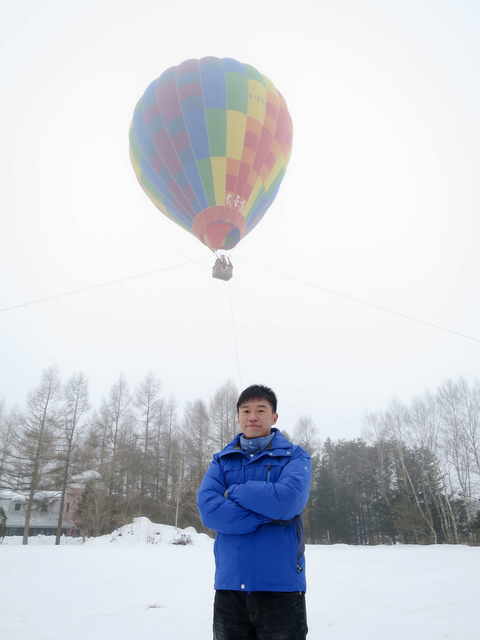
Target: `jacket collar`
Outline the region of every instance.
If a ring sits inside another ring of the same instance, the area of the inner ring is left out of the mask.
[[[287,440],[277,428],[272,427],[272,432],[276,432],[274,437],[264,450],[265,451],[270,451],[276,449],[291,449],[293,445]],[[236,435],[234,439],[221,451],[217,454],[221,456],[238,451],[242,451],[239,441],[242,435],[241,433]]]

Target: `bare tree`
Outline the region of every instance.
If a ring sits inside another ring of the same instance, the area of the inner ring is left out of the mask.
[[[238,395],[238,391],[236,386],[232,380],[227,380],[215,393],[209,404],[210,436],[217,451],[222,450],[234,437],[238,429],[236,406]]]
[[[456,384],[449,380],[438,389],[437,398],[441,413],[441,431],[443,443],[443,452],[445,458],[455,471],[455,485],[459,490],[464,502],[467,506],[467,516],[470,520],[472,515],[469,506],[473,503],[474,481],[471,454],[467,435],[468,427],[464,410],[464,401],[462,401],[462,385]]]
[[[100,428],[97,412],[95,411],[87,417],[85,427],[82,431],[82,436],[76,448],[76,462],[79,472],[94,470],[101,474],[102,470],[102,457],[105,457],[105,443],[103,438],[103,434]]]
[[[56,536],[56,545],[60,545],[61,530],[65,500],[68,482],[72,452],[75,438],[78,433],[78,428],[81,420],[85,413],[89,409],[88,390],[88,382],[83,372],[79,372],[72,375],[67,382],[63,390],[64,399],[63,430],[62,436],[64,448],[64,471],[61,492],[61,499],[59,515]]]
[[[441,418],[438,404],[434,395],[426,391],[423,397],[413,399],[409,413],[410,435],[410,444],[414,446],[420,466],[420,480],[424,497],[423,509],[427,514],[427,519],[433,529],[433,515],[429,506],[430,501],[434,506],[440,519],[441,527],[445,541],[450,542],[458,541],[458,534],[456,523],[446,489],[446,483],[447,469],[440,466],[442,459],[440,432],[441,426]],[[454,536],[452,540],[452,531]],[[434,538],[436,542],[436,534]]]
[[[189,463],[185,448],[181,446],[178,437],[174,442],[172,449],[172,453],[173,463],[172,467],[171,490],[170,498],[168,506],[174,510],[174,525],[176,529],[180,526],[185,526],[186,523],[197,527],[201,526],[201,522],[198,511],[197,504],[197,493],[199,486],[198,476],[191,472],[192,468]]]
[[[141,481],[138,510],[141,516],[143,513],[143,505],[147,490],[147,485],[152,482],[154,473],[155,463],[158,459],[158,449],[156,451],[157,456],[153,457],[150,453],[155,444],[155,437],[157,434],[157,442],[160,434],[161,426],[160,418],[162,411],[162,400],[160,396],[161,386],[160,380],[155,377],[151,370],[144,379],[136,388],[133,402],[138,416],[139,440],[142,447],[141,476]]]
[[[29,529],[35,494],[48,470],[52,465],[52,451],[55,451],[55,432],[58,426],[58,402],[61,390],[60,375],[56,365],[52,365],[42,373],[41,382],[38,388],[28,395],[25,412],[21,414],[20,421],[21,430],[15,437],[15,454],[16,474],[21,487],[27,489],[29,493],[25,522],[23,545],[28,544]]]
[[[160,467],[162,460],[162,450],[163,452],[163,485],[162,490],[158,492],[163,508],[164,517],[167,516],[166,511],[169,499],[171,485],[173,484],[175,476],[178,476],[177,468],[181,457],[176,451],[178,447],[177,436],[178,431],[177,410],[177,403],[173,393],[169,398],[166,404],[164,414],[164,422],[163,437],[161,437],[161,431],[158,431],[156,452],[157,478],[157,482],[160,483]]]
[[[480,389],[478,381],[471,389],[462,377],[455,383],[449,380],[440,387],[437,394],[437,399],[441,409],[443,445],[444,456],[453,469],[452,477],[452,489],[460,494],[466,507],[467,520],[471,524],[476,515],[476,497],[480,489]]]
[[[107,419],[107,430],[111,451],[111,455],[108,482],[108,491],[110,495],[118,489],[118,484],[121,480],[117,473],[117,461],[120,443],[121,443],[122,428],[129,417],[130,406],[132,398],[129,390],[129,386],[123,372],[116,383],[112,386],[108,400],[104,405],[104,415]]]
[[[480,488],[479,480],[480,472],[480,386],[477,380],[474,387],[471,389],[464,378],[459,378],[456,384],[456,397],[458,404],[458,411],[461,418],[461,422],[464,432],[464,438],[469,457],[474,492],[478,492]]]
[[[98,459],[98,471],[106,483],[110,475],[111,462],[111,444],[110,435],[111,431],[110,416],[110,409],[107,401],[103,398],[99,411],[95,412],[92,421],[92,425],[89,433],[93,444],[95,437],[98,443],[97,455]]]
[[[307,415],[303,415],[299,419],[294,427],[293,434],[294,441],[305,449],[311,457],[319,453],[321,446],[317,428],[311,416]]]
[[[475,386],[470,390],[466,389],[467,393],[465,394],[467,407],[468,419],[467,439],[472,458],[474,462],[477,479],[480,479],[480,383],[476,381]],[[478,492],[480,483],[477,480],[477,492]],[[463,387],[466,387],[466,383],[464,383]]]
[[[141,488],[141,479],[143,471],[143,463],[142,448],[139,444],[139,437],[136,431],[136,423],[133,412],[129,411],[123,416],[117,451],[116,464],[116,471],[117,479],[115,493],[118,497],[118,506],[121,507],[122,520],[126,520],[139,514],[139,505],[142,499],[140,494]]]
[[[214,449],[209,431],[209,416],[205,401],[198,399],[192,402],[187,402],[184,417],[182,428],[184,448],[186,458],[189,472],[199,487],[204,474],[210,464]]]
[[[387,427],[382,414],[372,412],[368,412],[364,415],[363,422],[363,434],[367,441],[374,445],[374,456],[370,461],[369,473],[373,481],[378,488],[389,510],[391,506],[391,464],[389,452],[390,448],[388,442]]]
[[[14,435],[18,428],[19,422],[19,413],[15,406],[9,413],[5,415],[5,405],[2,401],[0,404],[0,488],[11,488],[12,479],[10,475],[13,450]]]

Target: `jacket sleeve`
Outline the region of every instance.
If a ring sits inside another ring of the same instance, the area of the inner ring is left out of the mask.
[[[261,525],[270,522],[270,518],[246,508],[235,502],[224,497],[226,485],[222,469],[215,456],[204,477],[197,496],[197,503],[203,524],[210,529],[227,534],[245,534],[252,533]]]
[[[284,468],[278,481],[274,483],[261,481],[248,481],[243,484],[238,484],[231,487],[228,492],[228,500],[244,508],[274,520],[289,520],[302,512],[308,500],[311,480],[311,459],[305,451],[300,449],[298,454],[290,460]]]

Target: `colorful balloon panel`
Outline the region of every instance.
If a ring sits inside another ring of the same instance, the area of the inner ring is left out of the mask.
[[[148,87],[136,106],[130,128],[130,158],[138,180],[142,188],[158,209],[173,221],[194,235],[213,251],[232,248],[256,226],[275,199],[290,158],[293,132],[292,121],[284,99],[269,79],[262,75],[253,67],[229,58],[208,57],[198,60],[189,60],[167,70]]]

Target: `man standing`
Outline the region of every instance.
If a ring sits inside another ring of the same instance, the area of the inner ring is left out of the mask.
[[[311,479],[311,460],[307,452],[298,445],[292,445],[274,426],[278,420],[276,396],[272,390],[262,385],[252,385],[242,392],[237,403],[238,420],[241,431],[221,452],[215,454],[198,492],[198,507],[204,525],[217,531],[214,548],[215,562],[214,640],[237,640],[257,638],[261,640],[305,640],[307,632],[305,597],[306,588],[303,525],[302,512],[308,499]]]

